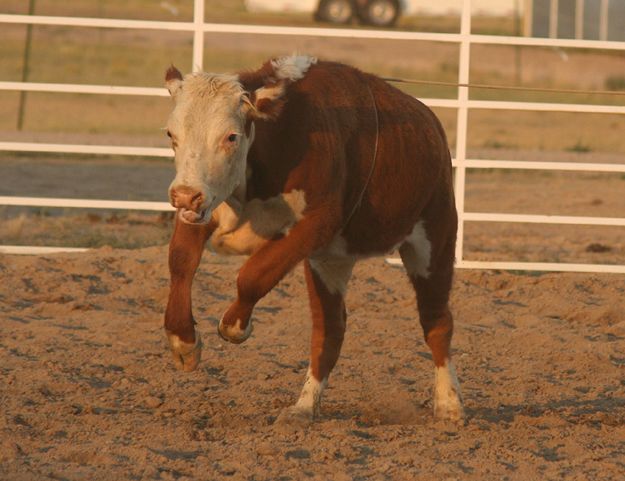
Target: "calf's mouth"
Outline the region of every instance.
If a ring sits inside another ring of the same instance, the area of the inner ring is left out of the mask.
[[[183,208],[179,208],[177,212],[178,218],[183,222],[187,224],[201,225],[209,223],[210,218],[209,209],[200,210],[199,212],[189,209]]]

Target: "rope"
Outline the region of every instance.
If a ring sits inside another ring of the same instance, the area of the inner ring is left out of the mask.
[[[346,220],[341,230],[342,231],[346,228],[353,216],[360,206],[367,188],[371,181],[376,163],[379,138],[379,119],[377,107],[374,96],[368,83],[367,82],[367,87],[372,103],[375,116],[375,120],[376,134],[374,146],[373,157],[369,173],[363,188],[352,210]]]
[[[501,90],[511,90],[535,92],[566,93],[575,94],[598,95],[606,95],[625,96],[625,91],[593,90],[561,89],[515,86],[492,85],[468,83],[460,83],[399,78],[389,77],[381,77],[382,80],[390,82],[416,84],[435,85],[453,87],[462,87]],[[346,220],[341,230],[345,229],[360,206],[367,188],[371,181],[376,163],[379,138],[379,119],[377,107],[374,96],[368,83],[367,88],[371,99],[375,115],[376,133],[373,158],[368,177],[355,205]]]
[[[486,89],[499,90],[511,90],[535,92],[563,93],[574,94],[599,95],[604,95],[625,96],[625,91],[599,90],[558,89],[552,88],[513,86],[493,85],[469,83],[462,83],[422,80],[409,79],[386,77],[382,77],[383,80],[390,82],[415,84],[434,85],[452,87],[462,87]]]

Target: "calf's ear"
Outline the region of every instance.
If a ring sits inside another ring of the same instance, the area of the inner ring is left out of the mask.
[[[279,117],[285,102],[286,85],[286,81],[277,81],[263,86],[248,94],[244,95],[244,102],[248,117],[252,119],[275,120]]]
[[[172,97],[176,97],[177,94],[181,91],[183,83],[183,79],[182,75],[178,69],[172,64],[167,70],[165,76],[165,85],[169,92]]]

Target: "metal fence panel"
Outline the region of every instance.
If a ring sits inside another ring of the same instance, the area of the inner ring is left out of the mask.
[[[585,264],[467,261],[463,255],[464,221],[491,222],[525,222],[536,223],[625,226],[625,218],[594,218],[570,216],[545,216],[466,212],[464,206],[465,195],[466,169],[492,168],[610,172],[625,172],[625,164],[601,164],[542,162],[499,161],[466,158],[468,114],[471,109],[496,109],[625,114],[624,106],[517,102],[470,100],[469,92],[470,51],[473,44],[535,46],[625,51],[625,41],[606,41],[608,25],[607,12],[608,0],[602,0],[598,13],[587,7],[583,22],[573,14],[573,26],[583,23],[586,34],[604,40],[580,40],[578,35],[568,35],[571,39],[543,38],[558,30],[557,21],[547,22],[537,21],[558,11],[558,1],[564,9],[580,4],[580,0],[550,0],[531,3],[533,37],[517,37],[477,35],[471,33],[471,0],[464,0],[460,33],[433,33],[372,30],[262,26],[204,23],[204,0],[194,0],[193,22],[172,22],[70,17],[56,17],[0,14],[0,23],[17,24],[76,26],[87,27],[168,30],[193,32],[193,71],[201,70],[203,65],[204,33],[211,32],[351,38],[449,42],[459,44],[458,95],[456,99],[420,99],[432,107],[457,108],[457,131],[456,156],[453,163],[456,170],[455,184],[459,223],[458,242],[456,254],[458,268],[470,268],[625,273],[625,266]],[[169,157],[173,154],[170,149],[145,147],[125,147],[102,145],[49,144],[26,142],[0,142],[0,151],[47,152]],[[135,202],[102,200],[18,197],[0,197],[0,205],[43,206],[167,211],[173,209],[166,202]],[[0,81],[0,90],[129,95],[168,96],[166,89],[135,87],[16,82]],[[81,252],[87,249],[20,246],[0,246],[0,253],[38,254],[64,251]],[[588,18],[600,17],[598,35],[587,25]],[[397,263],[398,259],[388,259],[392,263]]]

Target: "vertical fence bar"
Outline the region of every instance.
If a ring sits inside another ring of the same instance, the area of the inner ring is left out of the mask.
[[[21,82],[27,82],[28,80],[30,64],[30,60],[32,41],[32,35],[33,25],[28,23],[27,27],[22,69],[22,75]],[[27,92],[21,90],[19,100],[17,124],[17,130],[20,131],[23,129]],[[29,4],[28,15],[34,15],[35,7],[35,0],[29,0]]]
[[[600,9],[600,16],[599,23],[600,21],[599,30],[599,39],[603,41],[608,40],[608,20],[609,4],[609,0],[601,0]]]
[[[533,36],[533,6],[534,0],[525,0],[524,7],[524,36],[529,37]]]
[[[194,15],[193,19],[194,25],[193,50],[192,69],[195,72],[204,70],[203,69],[204,39],[204,26],[205,4],[205,0],[194,0]]]
[[[575,11],[575,39],[583,39],[584,33],[584,14],[585,0],[576,0]]]
[[[517,45],[514,47],[515,57],[515,85],[521,85],[522,79],[522,68],[521,51],[521,47]],[[514,0],[514,35],[517,37],[521,35],[521,25],[520,4],[520,0]]]
[[[455,182],[455,196],[458,215],[458,229],[456,249],[456,262],[460,265],[463,259],[464,221],[465,188],[466,172],[465,162],[466,158],[469,88],[465,86],[458,86],[458,98],[459,104],[457,114],[456,157]],[[470,64],[471,6],[471,0],[464,0],[462,12],[460,33],[461,37],[459,59],[459,83],[466,86],[469,82]]]
[[[550,3],[549,26],[549,38],[558,38],[558,16],[559,4],[558,0],[551,0]]]

